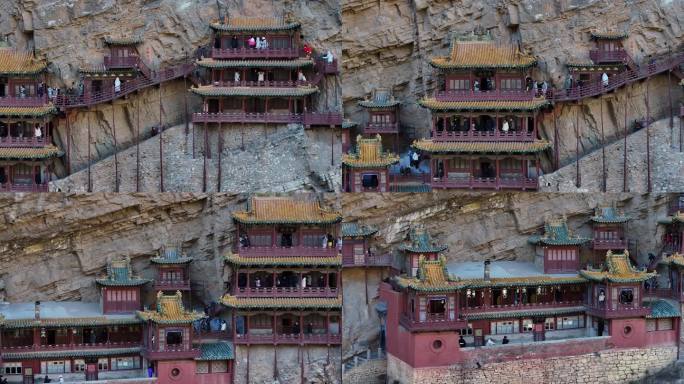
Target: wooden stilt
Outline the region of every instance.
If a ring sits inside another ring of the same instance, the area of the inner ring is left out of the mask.
[[[188,91],[184,92],[183,91],[184,97],[185,121],[185,131],[186,139],[189,132],[189,113],[187,95]],[[184,90],[187,90],[187,75],[183,76],[184,82]]]
[[[221,166],[222,155],[223,145],[223,139],[221,123],[219,121],[218,130],[218,161],[217,184],[217,192],[221,192],[221,189],[222,167]]]
[[[602,156],[602,191],[606,193],[607,186],[606,163],[605,144],[606,146],[605,137],[603,119],[603,100],[604,99],[600,98],[601,108],[600,106],[601,119],[600,117],[601,125],[601,134]]]
[[[552,112],[553,112],[554,134],[554,166],[556,170],[559,169],[559,133],[557,125],[557,119],[556,115],[555,106],[554,105]]]
[[[70,149],[71,145],[71,136],[69,118],[69,110],[65,108],[66,124],[67,145],[66,152],[66,166],[67,174],[71,174],[71,153]],[[9,131],[9,126],[8,129]]]
[[[87,192],[92,192],[92,184],[91,161],[91,136],[90,117],[90,113],[89,108],[88,106],[87,113],[87,127],[88,159],[88,169],[87,171],[88,175],[88,179]]]
[[[580,145],[579,126],[578,128],[579,120],[579,111],[576,111],[575,131],[576,139],[576,186],[578,189],[581,185],[580,166],[580,160],[579,151]],[[581,103],[578,108],[581,109]]]
[[[164,192],[164,182],[163,161],[163,132],[164,130],[162,116],[162,83],[160,80],[159,87],[159,155],[160,177],[160,192]]]
[[[303,352],[302,347],[300,344],[299,348],[300,354],[300,383],[304,383],[304,350]]]
[[[623,192],[627,192],[628,175],[627,174],[627,154],[628,150],[627,143],[628,130],[627,125],[627,109],[628,111],[627,102],[626,98],[624,109],[624,150],[623,157],[624,155],[623,164]]]
[[[246,347],[247,351],[247,355],[246,372],[246,383],[250,383],[250,347],[249,343]]]
[[[208,132],[207,123],[205,120],[204,127],[204,143],[203,170],[203,187],[202,191],[205,192],[207,191],[207,145],[208,137],[207,130]]]
[[[115,117],[115,113],[114,115],[115,109],[114,102],[113,99],[111,104],[112,110],[112,130],[114,145],[114,154],[115,176],[114,174],[115,180],[115,192],[120,192],[119,183],[118,159],[118,148],[116,134]]]
[[[647,192],[652,192],[651,177],[650,140],[650,117],[649,94],[649,79],[647,76],[646,81],[646,114],[647,112],[646,119],[646,143],[647,165]]]
[[[140,150],[139,146],[140,142],[140,97],[138,97],[136,104],[136,192],[140,192]]]
[[[277,345],[274,345],[273,350],[274,348],[274,354],[273,373],[273,377],[274,381],[277,380],[278,374],[278,370],[277,351]]]
[[[671,88],[671,75],[672,69],[671,69],[669,70],[668,71],[668,96],[670,112],[670,134],[672,138],[674,134],[674,113],[672,97]]]

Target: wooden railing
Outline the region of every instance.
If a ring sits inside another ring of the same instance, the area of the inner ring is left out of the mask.
[[[343,267],[367,266],[371,266],[386,267],[392,266],[393,259],[391,254],[384,254],[386,255],[370,256],[364,256],[363,260],[358,260],[352,255],[344,256],[343,261]]]
[[[46,94],[41,97],[39,96],[27,96],[23,97],[17,96],[10,96],[0,97],[0,107],[37,107],[47,105],[48,101],[47,94]]]
[[[140,61],[139,57],[135,56],[125,57],[118,57],[104,56],[104,64],[105,68],[109,69],[128,68],[134,68],[139,66]]]
[[[259,113],[237,112],[221,112],[217,113],[193,113],[192,118],[192,123],[242,123],[280,123],[284,124],[293,123],[301,123],[302,119],[302,114],[288,113]]]
[[[317,59],[316,62],[316,68],[317,72],[327,75],[337,74],[338,72],[338,63],[337,59],[333,59],[333,63],[328,63],[326,60],[322,59]]]
[[[504,132],[497,129],[493,131],[478,131],[474,130],[466,131],[432,131],[432,138],[436,141],[492,141],[501,142],[524,141],[534,141],[535,139],[533,132],[523,131],[512,131]]]
[[[43,147],[51,144],[51,136],[37,137],[15,137],[11,136],[9,137],[0,137],[0,147]]]
[[[399,125],[395,121],[394,123],[386,122],[376,123],[370,122],[363,126],[363,131],[365,134],[388,133],[398,133],[398,129]]]
[[[325,248],[321,247],[301,246],[284,247],[276,246],[271,247],[263,246],[250,246],[248,247],[240,247],[236,249],[237,253],[241,256],[246,257],[263,257],[284,256],[321,257],[333,257],[338,255],[338,251],[336,247],[329,247]]]
[[[262,81],[245,81],[247,80],[235,81],[225,80],[223,81],[214,81],[210,84],[217,87],[261,87],[284,88],[292,88],[300,86],[310,86],[312,83],[308,81],[272,81],[268,80]]]
[[[322,334],[251,334],[238,334],[234,336],[234,344],[341,344],[341,335],[328,333]]]
[[[432,316],[427,316],[425,321],[421,321],[409,318],[406,315],[402,314],[399,320],[399,324],[411,332],[420,331],[449,331],[467,328],[467,321],[462,319],[450,320],[447,319],[443,316],[438,317]]]
[[[684,63],[684,53],[677,53],[632,70],[627,70],[610,77],[608,83],[604,85],[600,79],[595,82],[585,85],[579,86],[575,86],[571,88],[554,92],[553,97],[553,101],[568,101],[577,100],[589,97],[593,97],[613,90],[636,81],[667,71]]]
[[[644,295],[647,297],[669,298],[673,298],[679,300],[679,296],[675,290],[667,288],[649,288],[644,290]]]
[[[627,249],[628,243],[627,239],[612,239],[608,240],[594,239],[592,242],[592,247],[596,250]]]
[[[550,308],[563,308],[583,305],[583,300],[570,300],[568,301],[557,301],[537,303],[520,303],[514,304],[492,305],[472,306],[468,306],[461,308],[461,313],[467,317],[468,314],[472,314],[486,312],[501,312],[519,310],[547,309]]]
[[[538,189],[538,179],[534,178],[487,178],[475,177],[468,179],[449,179],[445,178],[438,180],[433,179],[431,182],[432,188],[457,188],[480,189],[500,189],[505,188],[530,190],[534,190]]]
[[[5,183],[0,185],[0,192],[48,192],[48,184],[17,184]]]
[[[191,348],[190,349],[182,348],[174,349],[167,346],[165,351],[159,351],[148,349],[143,350],[145,358],[156,360],[159,359],[187,359],[199,357],[201,353],[199,349]]]
[[[275,48],[259,49],[251,48],[212,48],[212,58],[219,59],[235,59],[258,58],[284,58],[291,59],[300,57],[300,49],[296,48],[281,48],[283,49]]]
[[[598,64],[602,63],[625,62],[629,59],[629,55],[627,53],[624,49],[609,51],[594,49],[589,51],[590,58],[593,62]]]
[[[631,306],[619,305],[615,308],[609,308],[608,303],[604,306],[587,306],[586,309],[587,314],[594,316],[598,316],[604,318],[629,317],[639,317],[649,315],[651,312],[651,308],[647,307],[637,307]]]
[[[303,116],[303,124],[308,127],[317,125],[320,126],[341,126],[343,121],[343,117],[342,113],[336,112],[305,112]]]
[[[14,346],[4,346],[0,349],[3,353],[22,352],[35,352],[44,351],[67,350],[95,349],[112,348],[132,348],[141,346],[141,342],[136,341],[134,342],[115,342],[93,343],[80,343],[64,344],[42,345]]]
[[[536,90],[503,90],[475,91],[470,89],[468,90],[449,90],[439,91],[435,94],[435,98],[439,101],[528,101],[533,99],[536,97],[543,97],[545,98],[551,95],[548,89],[546,93]]]
[[[154,286],[156,290],[189,290],[191,287],[190,280],[155,280]]]
[[[237,287],[236,296],[247,297],[338,297],[338,292],[337,288],[325,287],[308,287],[304,288],[298,287],[262,287],[258,288],[254,287]]]

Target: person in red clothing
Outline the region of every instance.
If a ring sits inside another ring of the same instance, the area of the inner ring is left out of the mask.
[[[304,44],[304,45],[303,49],[305,54],[307,58],[310,58],[313,51],[311,47],[307,44]]]

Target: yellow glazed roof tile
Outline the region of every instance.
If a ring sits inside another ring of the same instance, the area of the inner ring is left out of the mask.
[[[323,209],[320,205],[318,201],[313,201],[299,200],[287,197],[253,197],[250,202],[249,210],[233,212],[233,218],[239,222],[250,224],[320,224],[335,223],[341,221],[342,217],[340,213]]]

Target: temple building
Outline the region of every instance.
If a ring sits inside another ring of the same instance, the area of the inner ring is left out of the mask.
[[[662,252],[670,254],[675,253],[684,254],[684,247],[682,241],[684,230],[684,197],[678,195],[675,199],[669,202],[668,206],[667,217],[658,220],[658,224],[665,225],[665,232],[662,239],[663,244],[663,248]],[[663,255],[655,255],[659,257]]]
[[[213,45],[209,57],[203,57],[195,63],[209,75],[199,87],[190,90],[203,98],[203,111],[193,114],[192,122],[198,124],[244,123],[275,124],[299,123],[308,126],[316,125],[337,126],[342,124],[341,113],[316,113],[313,96],[319,92],[319,85],[325,76],[337,74],[337,60],[316,59],[303,53],[303,43],[299,23],[267,18],[246,18],[232,17],[227,20],[218,21],[210,24],[213,34]],[[257,38],[256,46],[250,46],[249,41]]]
[[[417,379],[439,372],[447,377],[458,377],[459,369],[520,359],[521,348],[529,358],[547,358],[588,354],[622,348],[645,348],[649,346],[676,346],[678,342],[680,315],[679,306],[670,299],[643,296],[643,282],[655,278],[655,274],[634,268],[627,251],[616,253],[607,250],[602,269],[566,269],[559,271],[534,262],[513,261],[453,262],[440,253],[445,247],[430,246],[423,255],[418,254],[417,268],[391,279],[380,286],[380,297],[387,305],[386,336],[389,380],[403,383],[425,382]],[[556,262],[555,258],[540,258],[541,263]],[[564,226],[547,226],[547,230],[555,230]],[[562,238],[573,239],[569,234],[560,234]],[[578,237],[571,244],[577,246]]]
[[[384,88],[375,88],[371,93],[371,97],[361,101],[357,104],[368,111],[368,119],[363,128],[364,135],[377,134],[398,134],[399,130],[399,108],[400,102],[395,99],[390,89]]]
[[[494,42],[486,35],[481,36],[459,37],[452,39],[450,56],[433,58],[430,64],[439,71],[443,86],[432,96],[423,98],[418,103],[432,112],[431,138],[416,140],[413,144],[414,148],[430,158],[431,182],[432,188],[537,190],[540,172],[540,154],[551,146],[548,141],[539,139],[538,124],[542,110],[551,104],[544,93],[532,88],[528,81],[531,68],[537,63],[535,58],[519,51],[517,46]]]
[[[383,150],[382,137],[377,133],[375,137],[367,138],[363,138],[360,134],[356,140],[356,148],[354,152],[349,153],[342,155],[343,173],[343,187],[346,192],[390,192],[390,182],[389,167],[399,162],[399,157],[392,153]]]
[[[543,235],[536,235],[532,236],[528,239],[529,243],[537,245],[537,264],[542,265],[545,273],[567,273],[574,272],[580,269],[581,261],[581,247],[592,240],[589,238],[573,235],[567,225],[567,221],[565,217],[549,219],[545,222]]]
[[[157,270],[157,274],[154,281],[154,287],[155,291],[173,292],[178,291],[188,293],[185,296],[185,303],[189,302],[191,288],[190,279],[190,268],[193,258],[188,256],[184,253],[180,244],[163,246],[156,257],[151,258],[151,262]]]
[[[628,250],[630,247],[629,240],[626,236],[627,228],[627,224],[631,218],[627,215],[622,214],[614,206],[595,208],[595,214],[591,218],[593,230],[593,238],[591,244],[593,252],[593,257],[590,263],[595,267],[599,267],[605,260],[605,252],[610,250],[617,252],[624,250]]]
[[[246,357],[246,365],[236,367],[236,374],[246,378],[245,382],[267,377],[265,372],[253,372],[249,367],[250,349],[267,347],[274,356],[272,379],[278,379],[278,356],[280,348],[297,348],[296,354],[300,368],[299,382],[306,382],[307,372],[314,368],[304,361],[323,348],[323,359],[330,363],[332,356],[340,356],[342,295],[340,271],[342,266],[340,222],[342,218],[339,213],[323,209],[317,201],[303,198],[281,197],[251,197],[246,210],[232,212],[237,231],[235,248],[225,257],[231,273],[228,292],[220,301],[230,312],[230,321],[237,355]]]
[[[56,110],[48,96],[45,83],[46,61],[35,57],[30,53],[20,52],[10,48],[0,48],[0,192],[46,192],[54,171],[54,160],[64,153],[52,143]]]
[[[593,31],[590,38],[596,43],[596,47],[589,52],[589,60],[570,61],[566,65],[574,83],[578,85],[588,85],[591,83],[600,82],[604,73],[610,77],[628,69],[633,69],[636,67],[630,56],[623,47],[622,40],[628,37],[627,33],[617,32],[603,32]],[[579,89],[570,92],[581,92]]]

